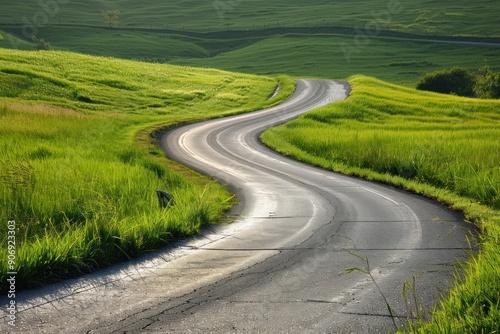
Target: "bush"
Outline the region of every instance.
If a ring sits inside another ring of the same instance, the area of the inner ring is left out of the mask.
[[[486,65],[480,69],[479,72],[474,89],[476,96],[480,98],[492,99],[496,99],[500,98],[500,73],[492,71],[488,65]]]
[[[36,44],[36,48],[38,51],[45,50],[51,50],[52,48],[51,44],[43,39],[40,39],[35,36],[32,36],[32,41]]]
[[[454,95],[470,97],[474,95],[475,78],[467,69],[459,68],[450,69],[433,72],[427,74],[422,77],[417,84],[417,89],[422,90]]]

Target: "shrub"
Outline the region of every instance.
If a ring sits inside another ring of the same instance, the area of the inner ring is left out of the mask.
[[[45,41],[42,37],[42,39],[37,38],[36,36],[32,36],[32,41],[36,44],[36,48],[38,51],[45,50],[51,50],[52,48],[52,47],[50,43]]]
[[[481,98],[492,99],[496,99],[500,98],[500,73],[492,71],[489,66],[485,64],[485,66],[481,68],[474,87],[474,91],[477,97]]]
[[[460,96],[465,96],[469,97],[474,95],[475,78],[467,69],[459,68],[453,68],[429,73],[424,75],[417,84],[417,89],[447,94],[452,94]]]

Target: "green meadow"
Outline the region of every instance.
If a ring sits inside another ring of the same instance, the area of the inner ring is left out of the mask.
[[[409,328],[416,332],[449,333],[494,333],[499,329],[498,318],[500,311],[500,246],[500,102],[495,100],[479,100],[418,91],[362,76],[354,76],[348,80],[352,86],[351,96],[345,101],[307,113],[296,120],[267,131],[262,136],[263,141],[272,148],[288,156],[332,170],[373,180],[392,184],[441,201],[465,213],[467,219],[476,223],[482,229],[480,254],[464,266],[465,276],[458,276],[455,287],[437,308],[431,322],[422,324],[410,323]]]
[[[245,73],[271,75],[286,74],[297,77],[346,78],[358,72],[392,82],[414,86],[420,76],[428,72],[456,66],[464,67],[474,71],[488,63],[494,69],[500,68],[500,46],[476,45],[424,41],[420,39],[349,34],[345,35],[321,33],[295,33],[285,31],[277,35],[263,36],[251,33],[244,37],[212,35],[208,36],[190,36],[174,33],[142,32],[126,30],[113,30],[84,27],[76,28],[47,27],[39,30],[39,37],[51,42],[54,49],[70,51],[101,56],[108,56],[154,63],[165,63],[206,68],[214,68]],[[9,36],[0,42],[0,46],[9,47],[9,43],[23,48],[34,48],[33,44],[19,40],[10,43]],[[9,28],[11,32],[21,35],[20,29]]]
[[[18,288],[29,288],[67,277],[71,277],[157,249],[175,239],[197,233],[202,226],[219,221],[224,213],[233,203],[232,195],[216,183],[167,160],[154,144],[154,132],[176,124],[254,110],[277,103],[293,90],[293,81],[283,78],[284,89],[278,97],[268,100],[281,79],[162,65],[157,65],[106,58],[99,58],[62,52],[25,52],[0,49],[0,216],[16,222]],[[167,191],[174,196],[175,206],[160,210],[155,189]],[[6,288],[7,250],[0,249],[2,290]],[[1,244],[7,244],[6,234],[2,234]]]
[[[4,7],[8,9],[0,14],[0,28],[5,31],[5,38],[0,43],[0,47],[24,49],[36,47],[31,41],[32,34],[49,42],[54,49],[157,63],[165,63],[212,68],[256,74],[273,75],[286,74],[298,77],[312,77],[344,78],[360,73],[411,86],[425,73],[455,66],[464,67],[474,71],[486,64],[496,70],[500,69],[500,46],[490,45],[454,44],[461,41],[487,42],[498,43],[500,39],[497,17],[500,7],[500,3],[485,0],[473,3],[460,0],[453,3],[393,0],[324,2],[281,1],[270,3],[259,1],[165,1],[149,0],[140,4],[127,0],[117,4],[102,0],[89,1],[88,5],[60,0],[42,2],[36,5],[8,0]],[[120,9],[119,21],[110,28],[102,11]],[[425,41],[429,39],[450,40],[449,43]]]
[[[175,59],[170,63],[185,65],[218,68],[234,71],[267,75],[281,73],[301,77],[346,78],[359,73],[372,76],[391,82],[414,86],[419,77],[430,71],[458,66],[475,71],[486,63],[495,68],[500,68],[500,46],[494,47],[471,45],[465,45],[386,37],[368,38],[369,37],[357,38],[357,36],[288,34],[282,36],[270,37],[234,51],[220,54],[210,58]]]
[[[319,1],[279,0],[271,2],[267,1],[219,0],[212,1],[194,0],[167,1],[149,0],[138,2],[130,0],[124,0],[117,3],[104,0],[90,0],[83,2],[60,0],[32,2],[23,2],[12,0],[4,0],[0,17],[0,22],[7,24],[15,23],[24,24],[49,21],[46,24],[68,24],[106,26],[102,11],[111,10],[120,10],[119,26],[128,27],[152,27],[162,29],[169,28],[180,30],[208,31],[208,29],[249,29],[280,25],[291,26],[307,26],[330,25],[361,26],[377,20],[381,22],[386,29],[421,34],[435,34],[445,36],[481,36],[500,37],[500,28],[497,23],[497,14],[500,10],[500,5],[497,1],[481,0],[473,2],[462,0],[452,2],[444,1],[363,0],[351,1]],[[39,13],[46,13],[47,18]]]
[[[176,124],[243,112],[278,103],[293,91],[293,81],[281,74],[297,77],[348,78],[354,90],[348,100],[304,115],[295,121],[265,132],[262,139],[270,146],[289,156],[337,171],[395,185],[438,200],[462,212],[482,230],[480,252],[464,265],[451,291],[444,296],[429,322],[418,321],[408,324],[409,331],[424,333],[499,333],[500,308],[500,102],[462,98],[412,90],[420,76],[431,71],[458,66],[474,71],[486,64],[496,71],[500,71],[500,46],[465,42],[500,42],[500,2],[492,0],[466,1],[408,1],[396,0],[318,1],[278,0],[273,2],[232,0],[130,1],[89,0],[84,2],[61,0],[28,2],[4,0],[0,13],[0,107],[0,216],[16,220],[19,263],[18,288],[32,288],[64,277],[72,277],[158,248],[175,239],[195,233],[204,225],[217,222],[234,202],[232,195],[214,182],[164,158],[155,141],[155,133]],[[154,189],[163,189],[175,195],[175,206],[160,210]],[[22,52],[7,49],[35,50],[31,35],[47,40],[57,52]],[[122,12],[111,29],[102,12],[107,10]],[[285,89],[273,100],[267,99],[280,81]],[[6,261],[2,261],[0,289],[5,289]],[[64,51],[142,61],[84,56]],[[0,251],[0,260],[8,257],[5,249]],[[169,66],[162,63],[197,67]]]

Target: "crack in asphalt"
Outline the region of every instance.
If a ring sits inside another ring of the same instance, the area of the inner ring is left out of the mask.
[[[326,250],[332,252],[341,252],[364,251],[433,251],[454,250],[463,251],[472,250],[468,247],[450,247],[408,248],[335,248],[335,249],[319,247],[309,248],[223,248],[213,248],[195,247],[191,248],[186,246],[186,249],[200,250],[211,251],[234,252],[243,252],[266,251],[293,252],[296,251],[317,251]]]
[[[332,301],[323,300],[307,299],[299,299],[297,300],[281,300],[275,301],[271,300],[265,301],[244,301],[226,300],[221,300],[229,303],[238,304],[305,304],[309,303],[322,304],[328,304],[343,305],[344,303]]]
[[[360,316],[379,317],[385,318],[406,319],[414,319],[414,318],[404,315],[394,315],[386,314],[362,312],[337,312],[338,314],[342,314]]]

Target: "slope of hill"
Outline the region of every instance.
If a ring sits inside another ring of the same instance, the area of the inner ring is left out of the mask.
[[[0,208],[0,215],[16,222],[16,244],[17,288],[31,287],[64,277],[73,276],[158,248],[174,238],[195,233],[201,226],[217,221],[232,202],[231,195],[215,183],[166,160],[150,135],[153,131],[176,124],[258,109],[281,101],[294,89],[293,81],[285,78],[279,79],[239,74],[206,69],[195,69],[87,56],[63,52],[26,52],[0,49]],[[175,206],[161,211],[158,206],[155,189],[162,189],[174,194]],[[0,248],[2,291],[6,286],[8,249]],[[268,99],[280,81],[284,84],[281,93],[272,99]],[[7,245],[7,235],[3,232],[1,242]]]
[[[329,169],[395,185],[439,200],[465,213],[466,217],[481,227],[480,253],[463,266],[466,275],[459,274],[454,288],[435,311],[432,321],[423,325],[421,333],[494,333],[499,329],[500,235],[500,101],[471,99],[418,91],[398,86],[363,76],[351,77],[352,93],[348,100],[305,114],[296,120],[267,131],[263,136],[264,143],[287,155]],[[421,312],[419,321],[426,317]]]
[[[150,0],[139,4],[128,0],[118,3],[102,0],[93,0],[89,6],[61,0],[46,1],[34,6],[8,0],[0,17],[0,28],[9,33],[0,46],[12,48],[28,48],[33,35],[48,41],[55,49],[160,63],[171,63],[241,71],[246,73],[289,74],[297,76],[316,76],[342,78],[358,73],[362,73],[399,83],[412,84],[427,71],[459,66],[475,70],[487,63],[494,69],[500,70],[500,36],[495,18],[500,9],[498,3],[484,0],[474,3],[461,1],[453,3],[440,1],[428,2],[377,1],[333,2],[315,1],[307,3],[281,0],[277,3],[232,1],[219,0],[208,2],[198,0],[177,2]],[[497,43],[495,45],[429,43],[428,39],[448,39],[453,42],[466,41]],[[112,12],[116,9],[121,11],[116,20],[106,19],[105,11]]]
[[[62,0],[40,1],[35,4],[11,0],[3,0],[0,16],[0,24],[20,23],[29,26],[62,24],[93,25],[108,26],[109,22],[102,12],[120,10],[118,22],[125,27],[149,27],[193,30],[206,32],[210,29],[247,29],[281,25],[289,26],[317,26],[340,25],[351,27],[377,23],[384,28],[412,33],[448,36],[481,36],[500,37],[500,28],[497,24],[497,17],[500,10],[500,5],[497,1],[481,0],[473,2],[461,0],[452,2],[446,1],[409,1],[389,0],[325,1],[317,0],[305,2],[297,0],[258,1],[226,0],[205,1],[201,0],[162,1],[154,0],[141,1],[123,0],[118,3],[106,0],[91,0],[83,2]]]
[[[250,45],[209,58],[174,59],[169,62],[173,64],[218,68],[248,73],[271,74],[282,73],[303,77],[346,78],[352,75],[361,73],[392,82],[413,86],[420,76],[430,71],[457,66],[468,68],[475,71],[486,63],[490,64],[493,68],[500,68],[500,44],[495,47],[422,41],[422,40],[381,37],[365,39],[360,43],[355,36],[287,34],[281,36],[269,37]]]

